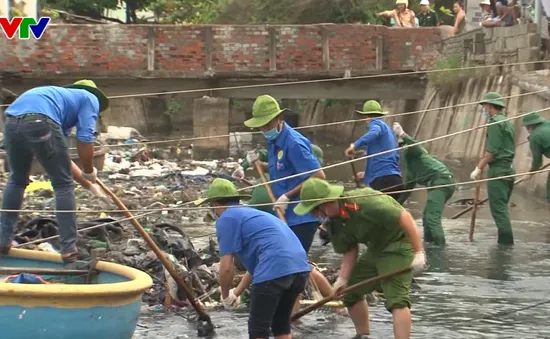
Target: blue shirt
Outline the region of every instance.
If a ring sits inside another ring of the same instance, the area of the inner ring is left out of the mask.
[[[31,113],[39,113],[47,116],[60,125],[65,135],[68,136],[72,128],[76,126],[76,136],[78,141],[86,143],[93,143],[96,123],[99,113],[99,101],[95,95],[83,89],[72,89],[54,86],[35,87],[25,92],[14,101],[5,111],[5,116],[18,116]]]
[[[308,171],[320,169],[321,166],[317,158],[313,155],[310,141],[287,124],[283,122],[283,127],[276,139],[268,142],[268,167],[271,180],[277,179]],[[278,198],[294,188],[310,177],[314,173],[310,173],[271,184],[272,191],[276,198]],[[287,205],[285,217],[289,227],[312,222],[318,222],[318,219],[309,214],[302,216],[296,215],[293,210],[297,203]],[[299,193],[289,200],[294,201],[300,200]]]
[[[219,245],[220,255],[234,254],[238,256],[247,270],[253,277],[252,284],[256,284],[301,272],[310,272],[310,268],[307,255],[296,235],[278,218],[262,211],[249,207],[227,208],[216,222],[216,231]]]
[[[388,150],[398,148],[397,141],[390,126],[385,123],[383,119],[378,118],[372,120],[368,126],[368,132],[365,134],[354,143],[356,149],[365,146],[368,156]],[[401,176],[401,172],[399,162],[399,152],[398,150],[370,158],[368,157],[365,171],[364,180],[365,185],[369,186],[375,178],[391,175],[397,175]]]

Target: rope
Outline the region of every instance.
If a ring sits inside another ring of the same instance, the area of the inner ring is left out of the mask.
[[[48,213],[96,213],[107,212],[111,213],[134,212],[149,212],[143,215],[165,211],[184,211],[207,210],[211,210],[211,207],[166,207],[168,208],[148,209],[124,210],[98,210],[90,211],[68,210],[16,210],[0,209],[0,212],[7,212]],[[540,173],[549,172],[550,168],[546,168],[540,170],[528,172],[518,173],[503,176],[474,180],[449,184],[445,184],[427,187],[422,187],[400,190],[391,192],[392,194],[405,193],[451,187],[469,185],[496,180],[508,179],[528,175],[532,175]],[[366,198],[388,194],[384,192],[379,192],[377,193],[361,194],[335,198],[332,200],[343,200],[359,198]],[[293,204],[303,202],[311,202],[326,201],[326,198],[317,198],[315,199],[305,199],[287,202],[283,204]],[[284,203],[268,202],[270,203],[251,204],[247,204],[248,207],[261,207],[278,205]],[[235,208],[242,207],[242,205],[237,205],[233,206],[227,206],[227,208]],[[105,226],[103,225],[114,223],[115,221],[104,224],[93,226],[94,227]],[[127,218],[120,221],[124,221],[133,218]]]
[[[198,137],[181,138],[139,142],[135,144],[124,144],[102,145],[102,147],[112,148],[125,147],[134,147],[137,145],[147,145],[167,143],[178,142],[185,142],[219,138],[226,138],[231,137],[231,135],[237,132],[233,132],[229,134],[223,134],[210,136]],[[437,111],[448,109],[473,105],[477,105],[481,101],[475,101],[471,102],[463,103],[458,104],[438,107],[422,110],[397,113],[387,116],[379,117],[382,119],[386,119],[404,116]],[[362,118],[360,119],[355,119],[339,121],[334,122],[308,125],[293,128],[296,130],[308,129],[346,124],[350,123],[363,122],[372,118]],[[550,89],[544,89],[540,90],[507,96],[503,96],[502,99],[508,99],[515,98],[542,93],[545,92],[550,91]],[[261,134],[261,131],[251,131],[247,132],[238,132],[243,135],[252,135]],[[76,150],[76,147],[73,147],[69,150]]]
[[[407,72],[398,72],[383,74],[377,74],[338,78],[329,78],[310,80],[291,81],[274,83],[258,84],[220,87],[214,88],[209,88],[185,90],[146,93],[112,96],[108,97],[109,99],[132,98],[150,96],[166,95],[192,93],[229,90],[283,86],[314,83],[320,83],[336,81],[343,81],[359,79],[384,78],[399,76],[415,75],[420,74],[422,75],[427,74],[443,72],[479,69],[495,67],[513,66],[533,64],[540,64],[550,62],[550,60],[537,61],[519,62],[495,65],[485,65],[471,66],[456,68],[438,69]],[[6,107],[10,104],[2,104],[0,107]]]
[[[238,189],[240,191],[278,182],[302,176],[306,174],[312,174],[324,170],[340,166],[360,160],[365,160],[377,156],[424,144],[461,134],[494,125],[517,119],[530,114],[534,112],[539,113],[545,111],[550,110],[550,106],[546,108],[510,117],[500,121],[498,121],[456,132],[418,142],[411,145],[407,145],[365,156],[356,158],[331,165],[326,166],[296,174],[272,180],[267,182],[250,186],[246,188]]]
[[[550,168],[541,170],[497,177],[476,180],[458,183],[440,185],[428,187],[421,187],[408,190],[394,191],[392,194],[436,189],[457,186],[475,184],[479,182],[486,182],[494,180],[500,180],[530,174],[536,174],[550,171]],[[77,233],[105,226],[110,224],[141,218],[148,215],[156,213],[160,211],[175,210],[210,210],[210,207],[196,207],[184,208],[181,207],[177,208],[170,208],[149,210],[145,213],[123,218],[117,220],[79,229],[78,228]],[[366,198],[383,195],[387,193],[379,192],[377,193],[363,194],[353,195],[342,197],[331,198],[331,200],[345,200],[361,198]],[[22,247],[33,244],[40,243],[55,239],[59,237],[58,235],[40,239],[34,240],[23,244],[19,244],[13,247]],[[289,202],[286,204],[293,204],[299,202],[309,202],[326,201],[326,198],[318,198],[316,199],[308,199]],[[257,204],[245,205],[248,207],[253,207],[272,206],[276,203],[263,203],[261,204]],[[2,212],[10,211],[11,212],[26,212],[29,210],[2,210]],[[210,233],[205,235],[189,238],[192,239],[210,236],[216,233]],[[238,208],[244,205],[230,205],[225,208]],[[49,210],[45,210],[42,212],[54,212]],[[102,211],[105,212],[116,212],[114,211]],[[143,210],[132,210],[135,211],[145,211]],[[60,211],[63,212],[72,212],[70,211]],[[81,211],[73,211],[76,212],[83,212]]]

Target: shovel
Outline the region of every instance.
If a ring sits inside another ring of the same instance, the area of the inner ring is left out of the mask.
[[[163,254],[159,248],[142,226],[133,216],[122,202],[103,182],[98,179],[97,183],[103,190],[113,201],[117,205],[120,210],[125,210],[124,214],[131,219],[129,220],[161,262],[164,267],[170,274],[180,289],[181,288],[189,302],[198,314],[199,322],[197,328],[198,335],[202,337],[209,336],[214,333],[214,328],[210,316],[205,311],[200,304],[195,301],[195,297],[193,291],[186,285],[185,281],[181,278],[172,264]]]

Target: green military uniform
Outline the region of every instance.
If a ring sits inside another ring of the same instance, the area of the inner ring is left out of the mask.
[[[487,130],[486,151],[494,155],[494,157],[488,164],[489,169],[487,175],[490,178],[516,174],[513,165],[513,161],[515,153],[514,128],[510,120],[503,123],[487,126]],[[490,210],[498,229],[498,244],[514,244],[511,222],[508,208],[514,184],[514,178],[510,177],[505,179],[493,180],[487,182],[487,186]],[[485,96],[484,100],[479,104],[491,104],[504,109],[505,105],[499,93],[491,92]],[[504,113],[500,112],[489,119],[487,123],[492,123],[505,120]]]
[[[532,162],[530,171],[535,171],[540,169],[542,165],[542,155],[550,159],[550,121],[547,121],[537,113],[533,112],[522,119],[523,126],[533,126],[534,128],[531,132],[529,138],[529,142],[532,155]],[[546,197],[547,201],[550,202],[550,171],[547,178]]]
[[[417,14],[418,21],[420,27],[433,27],[437,26],[438,22],[438,16],[436,12],[430,9],[428,12],[421,12]]]
[[[428,187],[441,185],[454,184],[453,176],[447,167],[441,162],[430,156],[426,149],[420,145],[417,145],[403,150],[402,157],[406,176],[405,181],[404,190],[412,190],[417,184]],[[451,186],[441,188],[429,189],[427,202],[423,212],[424,241],[433,242],[438,245],[445,245],[445,237],[441,222],[442,213],[446,203],[454,193],[455,187]],[[404,144],[409,145],[417,143],[413,138],[407,135],[402,138]],[[406,201],[411,192],[405,192],[400,195],[398,201],[401,205]]]
[[[316,178],[309,178],[303,185],[300,198],[304,200],[326,198],[326,200],[299,203],[294,210],[296,214],[303,215],[309,212],[320,204],[342,197],[351,197],[340,201],[341,211],[340,217],[331,219],[325,226],[336,253],[346,253],[360,243],[367,245],[367,249],[359,257],[348,280],[348,287],[355,284],[382,274],[387,274],[411,265],[414,255],[411,244],[399,224],[402,207],[392,198],[368,187],[345,192],[343,187],[330,185],[326,181]],[[386,300],[385,305],[390,312],[396,308],[411,307],[410,288],[413,276],[410,272],[383,281],[379,284],[373,284],[344,296],[343,300],[346,307],[350,307],[381,286]]]
[[[265,185],[256,187],[252,190],[251,195],[251,199],[246,203],[250,205],[272,203],[268,193]],[[319,146],[312,144],[312,152],[318,159],[321,165],[323,164],[323,151]],[[257,151],[259,161],[264,162],[268,162],[268,153],[266,149],[261,149]],[[272,206],[266,205],[264,206],[258,206],[254,208],[256,208],[263,211],[278,216]],[[246,171],[250,166],[246,159],[241,163],[241,167]],[[265,175],[267,180],[270,181],[270,176],[266,173]]]

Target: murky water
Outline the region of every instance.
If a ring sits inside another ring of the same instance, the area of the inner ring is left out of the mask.
[[[448,244],[445,248],[427,247],[428,260],[431,266],[425,274],[417,279],[422,289],[413,292],[413,338],[550,338],[550,301],[535,308],[529,307],[550,299],[550,226],[548,222],[548,212],[544,202],[533,200],[516,192],[511,200],[516,206],[511,209],[516,245],[512,248],[499,248],[496,243],[496,228],[485,205],[479,209],[474,242],[467,241],[471,214],[466,214],[462,219],[454,220],[447,219],[443,222]],[[188,322],[171,312],[145,312],[140,319],[140,326],[136,331],[134,338],[197,338],[194,322]],[[298,338],[351,338],[355,334],[351,320],[347,317],[315,312],[304,317],[294,333]],[[247,338],[247,313],[220,311],[211,313],[218,338]],[[391,315],[380,305],[371,308],[371,338],[392,338]],[[330,247],[322,247],[317,237],[310,254],[315,262],[337,264],[339,260]],[[420,220],[425,196],[424,191],[412,195],[410,203],[405,206]],[[186,231],[191,237],[214,232],[213,225],[186,226]],[[328,171],[327,176],[332,179],[348,180],[351,172],[350,168],[343,167]],[[473,197],[474,189],[459,189],[451,200]],[[446,207],[445,216],[449,217],[462,209],[459,207]],[[198,247],[205,246],[208,238],[194,240]],[[466,180],[466,173],[459,173],[459,180]],[[421,220],[417,221],[422,232]]]

